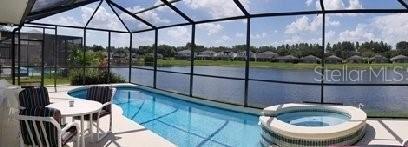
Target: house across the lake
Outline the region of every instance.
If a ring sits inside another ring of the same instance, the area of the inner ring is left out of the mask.
[[[309,56],[302,57],[301,60],[303,63],[320,63],[321,59],[313,55],[307,55]]]
[[[285,55],[287,56],[282,56],[275,58],[279,61],[277,62],[287,62],[294,63],[298,62],[299,58],[296,57],[292,55]]]
[[[237,53],[229,51],[224,51],[217,54],[219,55],[215,58],[217,59],[226,60],[234,60],[238,55]]]
[[[376,55],[372,57],[369,59],[370,63],[385,63],[389,62],[388,58],[385,57],[379,54],[376,54]]]
[[[203,60],[211,60],[215,59],[218,55],[218,53],[213,51],[207,50],[202,52],[201,52],[197,54],[196,59]]]
[[[183,50],[178,52],[177,52],[175,56],[176,59],[181,59],[186,60],[190,59],[191,55],[191,50]]]
[[[237,55],[236,60],[246,60],[247,58],[247,52],[245,51],[240,51],[242,52],[238,52]],[[249,52],[250,60],[255,61],[257,58],[257,54],[252,52]]]
[[[347,59],[347,63],[363,63],[363,58],[357,55],[354,55],[352,56]]]
[[[331,64],[335,64],[342,63],[342,61],[343,59],[336,56],[336,55],[332,55],[328,57],[325,59],[325,62]]]
[[[261,53],[257,53],[256,55],[257,61],[271,61],[278,56],[278,54],[270,51],[268,51]]]
[[[392,61],[390,62],[397,63],[408,63],[408,57],[404,55],[398,55],[390,59]]]
[[[116,50],[118,51],[114,51],[111,55],[111,57],[110,57],[113,64],[126,64],[128,62],[129,56],[128,52],[126,52],[122,50]]]

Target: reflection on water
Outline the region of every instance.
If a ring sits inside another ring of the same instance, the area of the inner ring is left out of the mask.
[[[324,86],[324,102],[336,102],[356,106],[360,103],[365,105],[364,110],[370,113],[370,115],[377,115],[408,116],[408,100],[408,96],[405,91],[407,90],[408,86]],[[248,103],[250,106],[261,107],[292,102],[314,101],[316,102],[320,101],[321,93],[321,85],[299,85],[263,82],[259,81],[249,81],[248,98]],[[198,76],[193,76],[193,95],[210,99],[223,101],[238,104],[243,104],[244,100],[244,80],[235,80],[221,79]],[[319,79],[321,75],[317,74],[313,69],[307,70],[265,69],[267,68],[250,68],[249,79],[274,80],[300,82],[321,83],[315,79]],[[173,91],[177,91],[185,94],[189,94],[189,75],[174,74],[158,72],[157,86],[162,89]],[[195,73],[229,77],[244,78],[245,68],[226,67],[198,66],[194,68]],[[152,85],[153,81],[153,72],[137,69],[132,69],[132,81],[144,85]],[[360,81],[331,81],[326,83],[369,83],[373,84],[380,83],[403,83],[407,84],[408,80],[396,81],[385,81],[381,78],[369,78],[369,73],[363,73]],[[160,69],[165,70],[189,73],[190,68],[178,67],[166,67]],[[400,75],[388,69],[385,74],[388,79],[399,78]],[[128,73],[128,69],[112,69],[112,71],[123,75]]]

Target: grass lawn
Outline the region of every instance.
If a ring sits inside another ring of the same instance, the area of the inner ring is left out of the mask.
[[[39,76],[31,76],[29,77],[21,77],[20,79],[21,85],[28,85],[40,83],[41,79],[41,77]],[[64,77],[58,76],[56,82],[57,85],[66,84],[70,84],[70,80],[69,77]],[[44,79],[44,85],[53,85],[54,83],[54,77],[50,76],[45,76]]]
[[[344,63],[340,64],[325,64],[325,68],[332,69],[341,69],[346,67],[350,69],[365,69],[374,68],[372,69],[389,68],[397,67],[408,68],[408,63],[397,63],[395,64],[389,63],[371,64],[365,63]],[[317,67],[321,66],[321,64],[306,63],[292,63],[270,62],[260,62],[250,61],[250,67],[259,68],[265,68],[288,69],[313,69]],[[245,67],[245,61],[239,61],[219,60],[195,60],[194,63],[195,66],[214,66],[235,67]],[[158,66],[162,67],[181,66],[190,66],[190,61],[186,60],[180,60],[170,59],[166,60],[160,59],[158,62]]]

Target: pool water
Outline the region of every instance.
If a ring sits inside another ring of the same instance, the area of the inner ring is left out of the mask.
[[[217,147],[218,146],[224,146],[245,147],[260,146],[259,142],[261,138],[260,131],[260,127],[257,125],[259,116],[236,112],[214,107],[207,106],[177,99],[167,96],[132,87],[118,87],[113,100],[114,104],[119,105],[123,110],[124,115],[128,118],[135,121],[156,133],[180,147],[203,146]],[[86,94],[85,90],[69,93],[72,97],[84,98]]]
[[[291,112],[279,114],[277,117],[277,119],[295,126],[308,126],[312,127],[329,126],[337,125],[345,122],[351,119],[347,116],[343,114],[334,112],[311,112],[305,111],[303,112]]]

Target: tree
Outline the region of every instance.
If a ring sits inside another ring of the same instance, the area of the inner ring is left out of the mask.
[[[85,57],[87,58],[84,58],[83,50],[79,49],[73,49],[69,56],[68,61],[68,63],[72,66],[80,66],[78,65],[85,66],[94,66],[99,65],[99,61],[100,61],[102,56],[100,55],[102,54],[90,51],[88,51],[85,53]]]
[[[330,43],[327,43],[326,47],[326,51],[331,52],[333,51],[331,46]]]
[[[361,52],[371,51],[375,53],[383,53],[391,50],[391,46],[386,43],[382,42],[383,41],[379,42],[369,41],[371,42],[366,42],[362,43],[360,49],[359,47],[359,52],[360,52],[363,53]]]
[[[408,42],[406,41],[401,41],[396,44],[396,49],[399,50],[408,50]]]
[[[106,49],[103,47],[98,45],[94,45],[91,47],[89,48],[94,52],[104,51]]]

